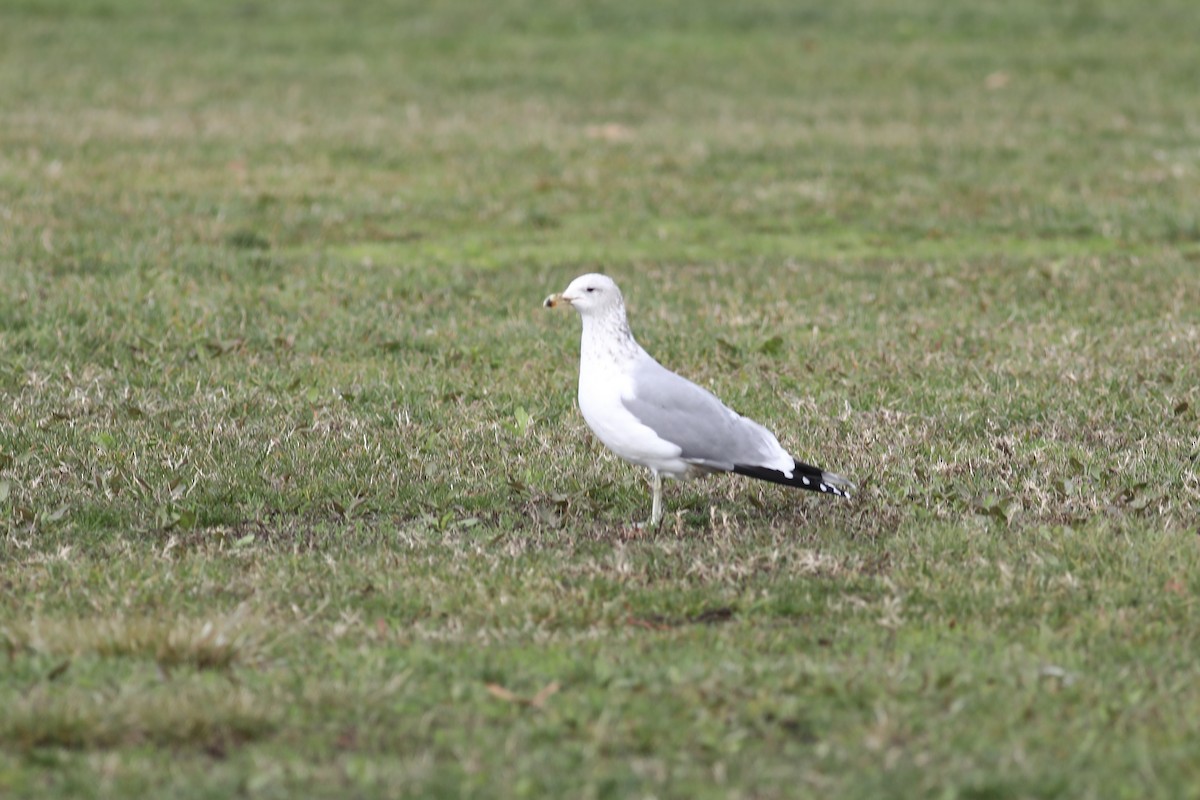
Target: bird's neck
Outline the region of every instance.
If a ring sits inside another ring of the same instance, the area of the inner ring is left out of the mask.
[[[581,359],[583,363],[622,363],[636,358],[641,349],[634,338],[623,312],[598,316],[584,316],[582,322]]]

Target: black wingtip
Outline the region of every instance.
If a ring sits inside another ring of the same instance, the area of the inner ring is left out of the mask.
[[[781,471],[759,466],[734,464],[733,472],[758,479],[811,491],[849,498],[854,487],[851,482],[840,476],[796,460],[791,477]]]

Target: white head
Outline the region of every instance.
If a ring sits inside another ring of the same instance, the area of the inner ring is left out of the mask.
[[[553,308],[563,304],[571,306],[583,317],[603,315],[616,310],[623,311],[624,305],[620,290],[612,279],[602,274],[590,273],[575,278],[564,291],[547,297],[543,304],[546,308]]]

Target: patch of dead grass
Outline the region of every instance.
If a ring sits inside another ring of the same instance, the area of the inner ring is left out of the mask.
[[[251,621],[249,612],[244,605],[230,614],[203,619],[135,617],[85,618],[37,618],[27,621],[11,621],[0,628],[0,635],[10,652],[29,652],[42,655],[77,658],[83,657],[152,659],[163,670],[184,667],[205,670],[227,671],[238,665],[254,662],[259,657],[264,626]]]
[[[0,741],[20,751],[47,746],[74,749],[108,748],[144,744],[199,748],[215,756],[240,743],[262,738],[278,727],[277,714],[268,703],[245,688],[221,683],[176,684],[172,682],[148,689],[127,684],[112,692],[41,683],[25,694],[9,698],[0,725]]]

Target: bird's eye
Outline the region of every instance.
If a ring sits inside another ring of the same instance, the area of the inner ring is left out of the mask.
[[[588,293],[591,293],[596,291],[596,287],[588,287],[584,290]]]

